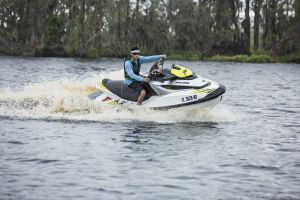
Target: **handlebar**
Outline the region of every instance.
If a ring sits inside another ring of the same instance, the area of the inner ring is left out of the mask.
[[[157,63],[162,66],[163,69],[163,63],[164,65],[165,58],[162,57]]]

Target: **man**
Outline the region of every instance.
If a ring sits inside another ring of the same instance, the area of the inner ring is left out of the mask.
[[[149,84],[150,79],[147,77],[142,77],[140,74],[140,70],[141,64],[150,62],[154,62],[158,61],[162,58],[166,59],[164,58],[168,57],[164,54],[163,55],[147,56],[140,56],[140,50],[138,47],[134,47],[132,48],[131,49],[131,59],[125,61],[124,66],[125,84],[129,87],[136,91],[138,94],[137,105],[141,105],[146,95],[147,88],[147,84]]]

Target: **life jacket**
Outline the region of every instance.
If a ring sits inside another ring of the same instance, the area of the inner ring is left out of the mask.
[[[125,59],[124,64],[124,75],[126,80],[134,80],[134,79],[130,77],[128,73],[126,72],[125,68],[125,64],[127,60],[129,60],[131,63],[133,67],[131,68],[133,68],[133,72],[134,74],[139,76],[141,64],[140,63],[140,59],[137,60],[137,62],[133,61],[134,60],[129,59]]]

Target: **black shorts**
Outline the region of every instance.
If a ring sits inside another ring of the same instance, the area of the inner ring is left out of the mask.
[[[147,92],[148,92],[149,84],[150,83],[141,82],[133,81],[128,87],[132,89],[138,93],[139,96],[141,92],[143,90],[145,90]]]

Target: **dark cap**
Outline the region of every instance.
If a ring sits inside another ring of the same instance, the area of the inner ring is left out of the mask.
[[[133,47],[132,46],[131,51],[141,50],[137,47]]]

